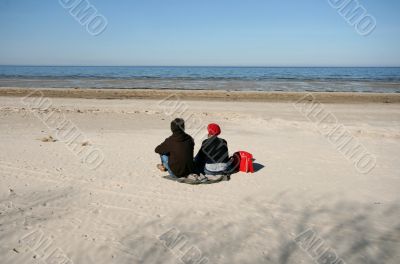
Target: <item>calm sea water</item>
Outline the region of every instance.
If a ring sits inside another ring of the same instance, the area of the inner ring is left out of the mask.
[[[95,67],[61,66],[54,67],[32,66],[0,66],[0,87],[41,87],[64,88],[121,88],[198,89],[249,90],[272,91],[348,91],[371,92],[400,92],[400,68],[320,68],[260,67]]]

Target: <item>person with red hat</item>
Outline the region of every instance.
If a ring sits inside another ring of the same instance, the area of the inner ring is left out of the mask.
[[[206,175],[225,175],[229,174],[230,161],[228,148],[227,141],[219,137],[221,133],[221,129],[219,125],[214,123],[212,123],[207,126],[208,134],[208,138],[202,142],[202,145],[198,153],[195,158],[195,163],[197,172]]]

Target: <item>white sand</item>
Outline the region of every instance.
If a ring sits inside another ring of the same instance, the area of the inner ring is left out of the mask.
[[[194,122],[189,124],[188,132],[192,133],[209,122],[219,122],[231,151],[246,150],[254,154],[256,162],[265,166],[253,174],[240,173],[233,175],[231,181],[212,185],[191,186],[165,180],[155,166],[159,160],[153,148],[169,135],[170,117],[158,106],[159,102],[150,100],[123,100],[51,99],[52,107],[49,111],[59,115],[63,114],[80,129],[90,144],[79,149],[99,149],[104,155],[104,162],[95,170],[91,170],[63,141],[41,142],[42,138],[51,136],[56,139],[59,131],[51,131],[37,116],[49,114],[37,109],[32,111],[17,98],[0,96],[0,263],[62,263],[68,257],[72,263],[180,263],[194,263],[203,256],[203,263],[299,263],[314,263],[313,253],[304,251],[293,241],[299,234],[311,228],[325,242],[322,248],[335,252],[346,263],[399,263],[400,252],[400,104],[323,104],[324,109],[334,114],[361,145],[377,158],[376,167],[368,174],[358,172],[352,161],[343,156],[327,138],[290,103],[189,101],[183,117]],[[165,245],[165,233],[172,229],[171,233],[184,235],[176,247]],[[198,135],[196,142],[198,148],[201,139]],[[87,140],[79,138],[79,145]],[[60,256],[54,259],[54,252]]]

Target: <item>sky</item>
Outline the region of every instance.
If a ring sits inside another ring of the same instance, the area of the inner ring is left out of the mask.
[[[62,2],[78,3],[82,0],[0,0],[0,65],[74,65],[191,66],[400,66],[400,0],[353,0],[364,7],[367,14],[376,19],[376,29],[366,36],[358,34],[355,26],[350,25],[327,0],[114,0],[85,0],[97,10],[98,18],[89,17],[85,23],[79,23]],[[104,31],[97,35],[91,35],[86,26],[90,21],[92,26],[104,21],[108,21]]]

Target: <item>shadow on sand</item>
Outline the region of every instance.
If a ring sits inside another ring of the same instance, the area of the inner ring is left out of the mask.
[[[263,169],[265,166],[259,163],[253,163],[254,172],[256,173],[257,172]]]
[[[323,242],[325,248],[333,252],[346,263],[357,263],[370,264],[374,263],[397,264],[400,256],[399,248],[400,244],[400,208],[399,204],[383,205],[362,205],[357,203],[345,202],[300,207],[285,201],[284,196],[275,198],[272,202],[261,203],[248,200],[239,205],[227,205],[227,210],[214,209],[207,212],[183,212],[136,226],[121,241],[130,250],[135,251],[135,255],[144,263],[174,263],[192,246],[197,248],[201,254],[197,257],[207,257],[210,263],[314,263],[318,261],[313,253],[303,249],[294,240],[307,230],[313,230],[318,238]],[[172,249],[165,246],[159,237],[172,229],[180,234],[177,239],[181,236],[185,237],[182,243],[178,241]],[[131,239],[144,232],[152,236],[145,235],[139,239]]]

